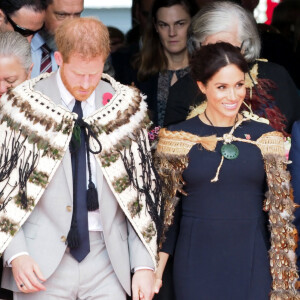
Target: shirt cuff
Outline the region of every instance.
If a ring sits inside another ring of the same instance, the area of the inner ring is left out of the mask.
[[[29,257],[29,253],[25,252],[21,252],[19,253],[18,253],[11,257],[7,262],[7,267],[12,267],[11,262],[16,258],[23,255],[28,255]]]
[[[150,270],[154,271],[154,269],[150,267],[145,266],[141,266],[139,267],[135,267],[133,271],[134,271],[134,273],[139,270]]]

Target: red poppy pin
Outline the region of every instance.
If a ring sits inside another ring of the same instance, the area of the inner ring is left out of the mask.
[[[111,93],[107,92],[108,93],[104,93],[102,97],[102,104],[105,105],[110,101],[113,95]]]

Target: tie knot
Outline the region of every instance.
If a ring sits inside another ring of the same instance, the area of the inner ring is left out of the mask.
[[[75,99],[75,106],[79,108],[80,106],[81,108],[81,101]]]
[[[51,52],[51,51],[47,44],[45,42],[41,47],[42,51],[46,53],[47,54]]]
[[[83,117],[83,113],[81,105],[81,101],[77,100],[75,100],[75,104],[73,109],[73,113],[74,112],[79,116],[77,117],[81,118]]]

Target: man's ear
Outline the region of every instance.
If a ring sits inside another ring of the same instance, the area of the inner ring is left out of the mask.
[[[201,81],[197,81],[197,84],[200,90],[203,94],[206,94],[206,87]]]
[[[62,55],[59,51],[55,51],[54,53],[54,57],[56,62],[58,66],[61,66],[63,63],[63,59]]]

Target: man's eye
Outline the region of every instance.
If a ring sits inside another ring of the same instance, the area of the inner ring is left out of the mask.
[[[68,16],[66,14],[60,13],[56,13],[57,20],[58,19],[64,19]]]
[[[158,23],[159,27],[163,28],[167,26],[167,24],[163,23],[159,23],[159,25]]]

